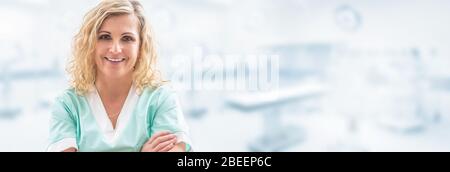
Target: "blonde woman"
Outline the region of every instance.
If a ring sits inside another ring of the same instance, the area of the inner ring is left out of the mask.
[[[149,24],[143,15],[144,11],[141,4],[134,0],[104,0],[86,14],[79,32],[74,38],[73,49],[73,57],[67,69],[72,78],[72,86],[56,99],[52,112],[50,127],[50,144],[47,151],[158,151],[162,152],[171,151],[191,151],[191,144],[188,137],[188,130],[176,96],[167,86],[163,86],[157,71],[154,67],[157,57]]]

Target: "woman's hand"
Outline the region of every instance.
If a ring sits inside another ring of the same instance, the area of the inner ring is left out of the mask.
[[[141,152],[166,152],[172,149],[175,145],[177,141],[176,135],[171,133],[167,131],[163,131],[155,134],[144,144],[141,150]]]
[[[77,152],[77,149],[73,147],[69,147],[71,148],[68,148],[62,151],[65,152]]]

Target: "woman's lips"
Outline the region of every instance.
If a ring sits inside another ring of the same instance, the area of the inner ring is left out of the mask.
[[[108,61],[116,63],[125,61],[125,58],[112,58],[104,57],[104,59],[106,59]]]

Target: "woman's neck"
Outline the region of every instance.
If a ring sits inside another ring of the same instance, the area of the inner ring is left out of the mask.
[[[95,83],[96,88],[99,94],[104,98],[108,100],[113,100],[119,98],[119,99],[127,96],[132,85],[132,78],[130,77],[116,78],[107,78],[100,76],[98,76]]]

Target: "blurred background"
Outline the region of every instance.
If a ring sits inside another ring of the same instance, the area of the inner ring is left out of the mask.
[[[176,74],[183,66],[176,63],[187,59],[200,49],[207,61],[206,55],[216,55],[221,60],[232,54],[243,56],[254,54],[277,54],[279,68],[274,68],[278,77],[276,90],[263,91],[228,89],[207,90],[203,89],[180,89],[178,92],[196,151],[450,151],[450,1],[443,0],[240,0],[148,0],[142,1],[155,33],[160,58],[159,65],[166,79],[178,82]],[[45,151],[47,143],[50,108],[55,97],[68,87],[68,76],[64,70],[70,55],[71,41],[81,24],[83,15],[100,1],[86,0],[1,0],[0,8],[0,151]],[[193,64],[188,64],[201,73],[208,71]]]

